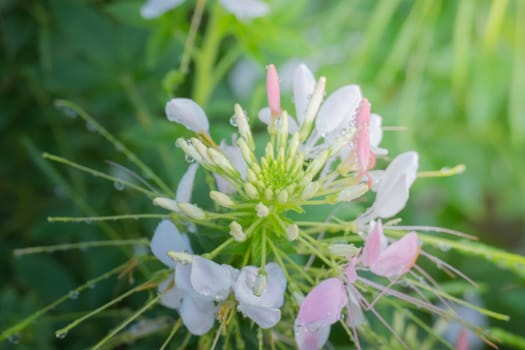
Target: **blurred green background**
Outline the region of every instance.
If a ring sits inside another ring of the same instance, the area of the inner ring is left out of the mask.
[[[272,62],[280,69],[283,85],[290,78],[285,69],[303,60],[317,73],[328,77],[328,93],[345,83],[359,83],[386,126],[406,126],[406,131],[386,131],[383,144],[393,155],[412,148],[421,153],[421,170],[433,170],[465,163],[467,172],[451,178],[421,179],[415,183],[408,208],[402,213],[403,223],[449,227],[478,235],[482,241],[519,254],[525,254],[525,1],[513,0],[406,1],[402,0],[362,1],[269,0],[270,15],[248,22],[238,22],[232,14],[220,13],[221,19],[212,30],[220,39],[211,50],[212,75],[197,83],[198,60],[191,60],[186,76],[179,69],[195,3],[190,0],[159,18],[147,21],[139,16],[142,1],[92,0],[1,0],[0,5],[0,124],[1,136],[0,191],[1,240],[0,251],[0,331],[90,279],[122,263],[139,249],[107,248],[68,251],[15,258],[14,248],[113,238],[150,238],[156,220],[110,222],[106,224],[47,223],[47,216],[107,215],[143,212],[160,212],[139,194],[42,159],[41,152],[50,152],[114,175],[127,176],[107,161],[129,166],[129,161],[78,118],[69,118],[53,107],[55,98],[70,99],[90,112],[98,121],[119,138],[174,189],[186,166],[181,152],[174,147],[175,138],[188,132],[164,119],[164,103],[172,96],[194,97],[203,105],[215,127],[210,131],[217,140],[226,133],[234,102],[241,102],[252,117],[264,104],[264,66]],[[20,334],[17,349],[84,348],[103,336],[123,316],[143,303],[139,296],[119,305],[119,309],[83,324],[64,339],[56,339],[53,332],[66,322],[103,303],[127,288],[127,278],[110,279],[56,309]],[[525,336],[525,275],[502,269],[477,258],[448,251],[440,254],[483,285],[481,296],[486,307],[512,316],[510,322],[493,322],[489,325]],[[196,49],[206,44],[204,39],[212,33],[208,12],[215,3],[209,0],[196,39]],[[149,348],[160,344],[146,339],[132,347]],[[194,196],[206,199],[206,188],[199,187]],[[291,109],[291,92],[287,91],[283,103]],[[0,347],[10,348],[16,345],[4,341]],[[162,309],[151,315],[165,315]]]

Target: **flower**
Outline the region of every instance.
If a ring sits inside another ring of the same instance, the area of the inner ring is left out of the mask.
[[[265,273],[268,275],[260,274],[260,268],[252,266],[247,266],[242,268],[236,281],[233,288],[236,297],[239,302],[238,310],[251,319],[263,329],[275,326],[279,321],[281,317],[280,307],[284,304],[284,294],[287,283],[285,275],[280,266],[275,263],[270,263],[265,266]],[[267,281],[259,294],[257,290],[257,280],[259,276]]]
[[[183,125],[188,129],[197,133],[203,132],[208,133],[209,129],[209,124],[207,116],[201,107],[192,100],[187,98],[174,98],[166,103],[165,111],[169,120]]]
[[[246,20],[264,16],[269,12],[269,8],[267,4],[260,0],[220,0],[220,2],[224,8],[235,15],[240,20]],[[152,19],[160,16],[167,11],[178,6],[186,0],[147,0],[145,4],[141,8],[141,16],[147,19]]]

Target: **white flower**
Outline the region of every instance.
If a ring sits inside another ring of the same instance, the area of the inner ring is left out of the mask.
[[[169,120],[180,124],[184,126],[188,129],[197,133],[205,132],[208,133],[209,125],[208,119],[202,108],[192,100],[187,98],[174,98],[167,102],[165,108],[165,112]]]
[[[156,228],[150,244],[150,247],[154,255],[166,266],[174,268],[177,264],[167,255],[168,251],[174,251],[192,253],[192,249],[188,237],[180,233],[174,224],[169,220],[162,220]]]
[[[269,12],[269,8],[267,4],[260,0],[220,0],[220,2],[224,8],[235,15],[240,20],[246,20],[264,16]],[[147,19],[150,19],[158,17],[169,10],[183,3],[186,0],[149,0],[141,7],[141,16]]]
[[[287,282],[283,270],[275,263],[270,263],[265,266],[267,277],[267,282],[260,296],[255,295],[256,282],[259,270],[257,267],[249,266],[242,268],[233,288],[236,297],[239,302],[238,310],[258,324],[262,328],[270,328],[274,326],[279,322],[281,315],[280,308],[284,301],[284,294]]]

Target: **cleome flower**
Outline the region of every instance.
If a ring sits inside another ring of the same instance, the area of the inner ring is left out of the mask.
[[[416,262],[420,255],[438,266],[469,280],[461,272],[423,250],[419,234],[407,227],[397,228],[388,223],[383,231],[382,219],[394,217],[406,206],[411,188],[417,176],[419,158],[417,152],[409,151],[396,156],[384,170],[375,170],[376,160],[388,153],[380,147],[382,118],[372,113],[370,104],[357,85],[350,84],[337,89],[325,99],[326,78],[316,80],[306,65],[298,65],[293,80],[295,116],[290,115],[281,104],[279,80],[275,67],[271,64],[267,69],[267,106],[258,113],[258,119],[267,125],[267,140],[262,150],[257,147],[247,114],[239,105],[235,105],[230,123],[237,131],[231,135],[231,145],[224,140],[215,143],[208,119],[202,108],[189,98],[173,98],[165,105],[168,120],[182,125],[195,134],[191,137],[177,139],[176,144],[184,153],[190,165],[179,184],[175,198],[156,197],[153,204],[168,210],[169,219],[160,223],[151,242],[152,252],[174,273],[159,285],[160,303],[178,311],[187,330],[194,335],[205,335],[219,321],[217,337],[242,322],[232,312],[237,311],[261,329],[272,329],[272,338],[294,339],[300,349],[319,349],[328,341],[332,324],[343,323],[356,346],[361,347],[358,334],[370,315],[378,319],[403,347],[408,348],[374,306],[388,298],[449,320],[455,320],[484,339],[483,331],[461,321],[448,303],[452,299]],[[351,221],[330,217],[324,222],[304,220],[304,212],[321,205],[328,206],[340,203],[345,208],[376,194],[369,207]],[[191,198],[194,179],[198,166],[208,174],[209,196],[213,203],[193,204]],[[194,239],[207,242],[208,235],[216,243],[200,254],[194,254],[187,236],[180,233],[174,224],[183,223],[195,233]],[[294,315],[293,327],[281,325],[284,310]],[[304,256],[319,260],[321,267],[304,264]],[[336,244],[323,235],[335,233]],[[430,299],[438,299],[445,307],[435,306]],[[310,275],[307,270],[315,267],[316,274]]]

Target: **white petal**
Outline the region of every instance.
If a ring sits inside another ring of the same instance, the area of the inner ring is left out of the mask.
[[[212,261],[196,255],[193,259],[191,271],[191,283],[196,292],[206,298],[217,301],[221,301],[226,299],[230,291],[232,283],[232,275],[229,269]]]
[[[264,329],[270,328],[276,325],[280,321],[281,315],[281,311],[277,308],[271,308],[261,307],[245,304],[239,303],[238,310],[255,322],[260,327]]]
[[[258,116],[259,120],[266,124],[268,126],[271,121],[271,111],[269,107],[264,107],[259,111]]]
[[[185,296],[180,307],[179,312],[182,318],[184,325],[187,327],[188,331],[194,335],[202,335],[208,332],[213,325],[215,318],[216,308],[214,305],[213,301],[206,301],[188,296]]]
[[[304,115],[306,111],[308,104],[315,87],[315,79],[313,74],[306,65],[300,64],[296,69],[294,74],[293,83],[293,96],[297,118],[301,126],[304,119]]]
[[[371,113],[370,117],[369,126],[369,130],[370,146],[374,147],[378,147],[382,139],[383,134],[382,125],[382,117],[376,114]]]
[[[349,295],[347,306],[347,311],[346,324],[350,327],[357,327],[366,321],[363,312],[359,303],[358,298],[357,292],[353,288],[355,287],[351,286],[348,290],[348,297]]]
[[[141,15],[143,18],[150,19],[158,17],[167,11],[177,6],[186,0],[148,0],[141,8]]]
[[[178,185],[176,193],[176,201],[183,202],[191,202],[192,191],[194,186],[194,181],[196,173],[198,166],[198,162],[190,165],[185,173],[181,179]]]
[[[208,132],[209,128],[209,124],[208,119],[203,109],[191,99],[185,98],[175,98],[166,103],[165,110],[167,117],[170,121],[176,122],[197,133],[202,132]]]
[[[184,294],[182,290],[174,286],[174,276],[172,275],[158,285],[158,292],[161,294],[160,303],[168,308],[177,309],[181,306],[182,299]]]
[[[185,295],[189,295],[191,296],[198,297],[199,295],[192,286],[191,281],[191,265],[182,264],[178,263],[175,270],[175,283],[176,287],[184,291]]]
[[[167,255],[168,251],[175,251],[192,253],[192,249],[188,237],[180,233],[174,224],[169,220],[162,220],[156,228],[152,239],[150,243],[150,247],[154,255],[166,265],[170,267],[175,267],[175,262]]]
[[[242,99],[246,99],[251,96],[251,94],[260,78],[262,77],[264,72],[259,64],[254,61],[250,59],[241,59],[232,69],[228,79],[231,88],[235,96]]]
[[[254,288],[255,282],[259,269],[253,266],[249,266],[242,268],[240,273],[233,287],[237,299],[240,303],[250,305],[267,308],[277,308],[281,307],[284,301],[284,294],[287,282],[284,273],[280,267],[280,266],[274,263],[270,263],[266,265],[267,277],[267,283],[265,289],[259,297],[254,294]]]
[[[231,146],[226,144],[224,141],[220,143],[219,148],[237,171],[241,174],[242,178],[246,177],[248,167],[246,163],[238,146],[234,145]]]
[[[299,126],[293,117],[289,116],[288,117],[288,132],[289,134],[293,134],[299,131]]]
[[[381,181],[378,187],[376,199],[373,205],[373,216],[376,217],[388,218],[396,214],[404,208],[409,197],[409,190],[417,175],[418,161],[418,156],[416,152],[407,152],[400,155],[393,160],[387,168],[381,177]]]
[[[296,324],[294,327],[295,339],[298,346],[299,350],[316,350],[321,349],[328,339],[330,332],[330,326],[321,327],[316,329],[310,329],[306,327],[302,326]]]
[[[265,16],[269,11],[269,6],[264,2],[260,0],[219,0],[225,9],[232,13],[240,20],[248,19]]]
[[[345,128],[350,126],[349,124],[355,113],[359,105],[362,98],[360,89],[357,85],[347,85],[338,89],[330,95],[320,108],[316,121],[315,127],[319,135],[325,135],[336,130]]]

